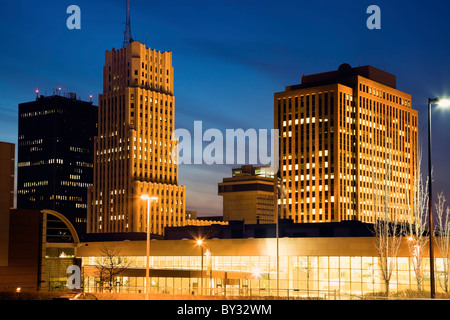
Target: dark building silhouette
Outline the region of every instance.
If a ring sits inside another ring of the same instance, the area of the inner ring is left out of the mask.
[[[68,97],[56,95],[50,96],[40,96],[35,101],[19,104],[18,160],[17,209],[50,209],[59,212],[69,219],[80,234],[86,232],[87,188],[92,185],[93,178],[94,138],[97,134],[97,125],[98,111],[96,106],[89,102],[79,100],[72,92]]]
[[[247,224],[242,220],[234,220],[225,225],[214,224],[209,226],[199,226],[167,227],[165,230],[165,240],[200,239],[235,239],[258,238],[276,238],[276,224]],[[279,238],[304,238],[327,237],[373,237],[374,233],[373,224],[356,221],[331,222],[327,223],[295,223],[290,219],[280,219],[278,226]]]

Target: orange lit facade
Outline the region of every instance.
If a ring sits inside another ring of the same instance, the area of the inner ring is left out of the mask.
[[[407,194],[413,190],[413,170],[417,162],[418,138],[418,111],[411,108],[411,95],[396,89],[396,77],[383,71],[370,66],[352,68],[345,63],[336,71],[303,76],[301,84],[286,87],[284,92],[274,93],[274,108],[275,128],[279,129],[281,195],[278,201],[281,218],[289,218],[297,222],[337,222],[347,220],[358,220],[364,222],[373,223],[377,204],[376,195],[380,195],[379,185],[388,181],[390,214],[397,213],[400,220],[407,220],[409,200]]]
[[[152,233],[163,234],[164,226],[183,226],[185,217],[185,186],[178,186],[178,166],[172,159],[172,151],[176,143],[171,138],[175,123],[174,110],[172,52],[154,51],[136,40],[125,47],[117,50],[106,51],[103,73],[103,94],[99,95],[99,130],[95,142],[94,185],[89,191],[88,232],[145,232],[147,228],[147,202],[139,198],[144,194],[158,197],[158,201],[150,203],[150,229]]]

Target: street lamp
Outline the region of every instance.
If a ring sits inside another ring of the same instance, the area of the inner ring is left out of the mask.
[[[432,213],[432,182],[431,151],[431,109],[432,103],[442,107],[450,107],[450,99],[446,98],[429,98],[428,101],[428,181],[429,221],[429,225],[430,233],[429,237],[430,263],[430,292],[431,298],[435,298],[435,287],[434,264],[434,245],[433,240],[434,235]]]
[[[209,274],[209,283],[208,288],[209,286],[209,295],[212,295],[212,253],[210,248],[208,248],[205,253],[205,254],[207,258],[206,266],[207,272],[207,277]]]
[[[203,293],[203,241],[202,239],[198,239],[196,242],[197,246],[199,246],[201,249],[201,268],[200,291],[201,296]]]
[[[156,201],[159,199],[158,198],[154,196],[150,196],[146,194],[142,194],[140,198],[147,201],[147,239],[146,260],[146,282],[145,286],[146,296],[146,300],[150,299],[149,298],[149,292],[150,288],[149,279],[149,268],[150,246],[150,209],[151,201]]]

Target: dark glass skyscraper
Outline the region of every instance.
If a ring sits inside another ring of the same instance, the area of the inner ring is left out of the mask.
[[[50,209],[60,212],[70,220],[79,233],[86,232],[87,188],[92,185],[93,177],[94,141],[97,131],[98,108],[91,103],[77,99],[75,94],[70,94],[66,97],[57,95],[38,97],[35,101],[19,104],[18,155],[17,208],[22,209]]]

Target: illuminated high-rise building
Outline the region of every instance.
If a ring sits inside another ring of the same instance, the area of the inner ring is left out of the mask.
[[[143,194],[158,197],[158,201],[152,201],[150,208],[150,233],[163,234],[165,226],[182,226],[185,218],[185,186],[178,186],[178,166],[172,159],[172,151],[176,143],[170,139],[175,125],[174,91],[173,80],[172,53],[157,51],[131,39],[123,48],[106,51],[103,72],[103,93],[99,95],[99,128],[95,143],[94,182],[89,194],[88,233],[121,232],[145,232],[147,228],[147,202],[140,199]]]
[[[412,190],[413,184],[414,168],[417,164],[418,136],[418,111],[411,108],[411,95],[396,89],[396,76],[370,66],[352,67],[344,63],[335,71],[303,76],[301,84],[286,87],[286,91],[274,93],[274,108],[275,128],[280,129],[280,196],[278,200],[281,218],[289,218],[297,222],[337,222],[347,220],[357,220],[370,223],[375,222],[375,214],[379,199],[383,197],[379,188],[383,185],[389,188],[388,198],[390,214],[398,212],[400,221],[407,218],[408,191]]]

